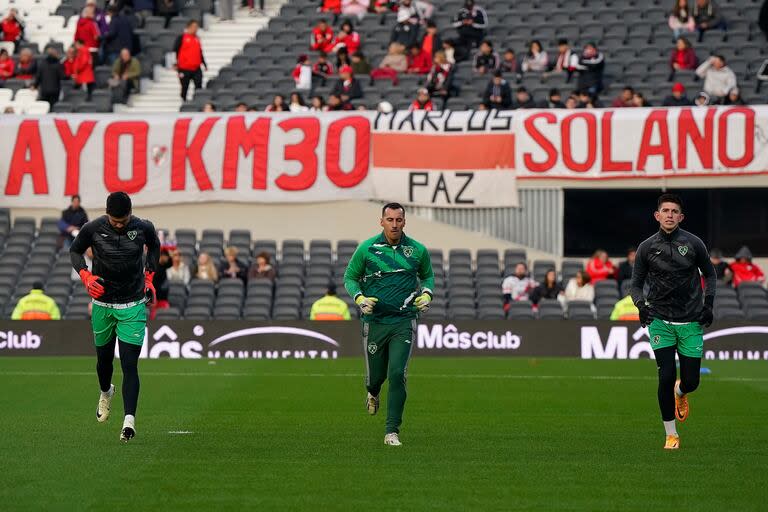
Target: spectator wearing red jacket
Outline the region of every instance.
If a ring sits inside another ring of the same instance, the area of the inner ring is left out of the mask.
[[[407,56],[407,68],[406,73],[411,74],[425,75],[429,72],[432,66],[432,56],[419,45],[412,45]]]
[[[312,68],[309,62],[309,57],[306,55],[300,55],[298,58],[297,63],[292,72],[291,75],[294,80],[296,89],[306,91],[312,90]]]
[[[746,245],[739,249],[735,256],[735,261],[729,265],[733,275],[733,286],[738,287],[742,282],[749,281],[762,283],[765,279],[765,275],[761,268],[752,262],[752,253]]]
[[[97,53],[99,49],[100,33],[98,25],[95,19],[95,11],[93,3],[84,7],[81,15],[78,20],[74,37],[74,41],[81,41],[86,49],[92,53]]]
[[[14,43],[14,51],[15,53],[18,49],[19,42],[24,38],[24,26],[19,17],[17,9],[11,7],[0,23],[0,33],[2,33],[2,41]]]
[[[85,85],[88,100],[90,100],[92,92],[95,87],[95,77],[93,69],[93,57],[92,53],[82,40],[76,40],[75,44],[76,52],[73,74],[73,79],[76,87],[81,88]]]
[[[197,36],[197,32],[199,28],[198,22],[194,20],[190,20],[187,24],[184,33],[177,38],[174,45],[174,50],[177,56],[177,65],[176,65],[181,86],[181,96],[183,101],[186,101],[187,93],[190,82],[193,82],[197,91],[202,88],[202,66],[207,70],[207,65],[204,57],[200,40]]]
[[[67,78],[72,78],[74,74],[75,65],[76,57],[76,50],[75,45],[71,45],[66,51],[65,57],[62,63],[64,67],[64,72]]]
[[[320,20],[317,25],[312,31],[311,34],[310,49],[313,51],[319,51],[329,53],[334,50],[335,42],[334,33],[332,29],[325,20]]]
[[[322,0],[320,9],[320,12],[331,13],[333,14],[333,23],[335,24],[337,21],[342,9],[342,0]]]
[[[435,22],[429,19],[426,24],[426,32],[421,41],[421,47],[428,55],[430,59],[430,63],[436,52],[442,49],[442,40],[438,32],[437,26]]]
[[[14,70],[14,77],[21,80],[33,80],[37,73],[37,62],[31,49],[27,48],[23,48],[20,53],[19,57]]]
[[[359,33],[355,31],[351,22],[348,20],[342,24],[341,29],[335,37],[334,52],[336,52],[342,47],[346,48],[348,55],[352,55],[358,51],[361,45],[361,39]]]
[[[15,64],[13,60],[9,55],[7,49],[2,49],[0,52],[0,84],[4,81],[13,77],[14,73]]]
[[[598,249],[593,255],[592,259],[588,263],[586,269],[593,283],[607,279],[615,279],[616,275],[616,269],[608,258],[606,250]]]
[[[421,110],[430,111],[434,111],[434,106],[431,100],[429,92],[426,88],[420,88],[417,92],[417,97],[412,103],[409,108],[409,111]]]
[[[669,60],[671,71],[686,70],[695,70],[698,66],[698,60],[696,54],[689,41],[685,37],[681,37],[676,40],[676,48],[671,51]]]

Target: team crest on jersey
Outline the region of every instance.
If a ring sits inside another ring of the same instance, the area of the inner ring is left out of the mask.
[[[368,343],[367,349],[370,354],[373,355],[376,353],[378,348],[376,344],[372,343],[370,343],[369,345]]]
[[[678,250],[681,255],[684,256],[686,255],[688,251],[688,247],[686,246],[678,246]]]
[[[654,345],[658,345],[660,341],[660,337],[661,336],[657,335],[653,337],[652,340],[651,340]]]
[[[403,253],[405,257],[409,258],[413,255],[414,251],[414,247],[412,246],[403,246]]]
[[[127,232],[127,237],[132,241],[135,239],[138,233],[136,230],[132,230]]]

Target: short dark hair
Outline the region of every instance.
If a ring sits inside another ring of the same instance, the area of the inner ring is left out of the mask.
[[[385,215],[386,210],[389,209],[402,210],[404,216],[405,214],[405,208],[399,203],[395,202],[391,202],[384,205],[382,209],[382,217],[386,216]]]
[[[558,46],[563,45],[568,45],[568,40],[564,38],[562,38],[558,40]]]
[[[330,295],[336,295],[337,293],[337,285],[333,282],[332,282],[328,284],[327,289],[327,294]]]
[[[682,213],[683,207],[683,203],[681,198],[679,195],[671,193],[665,193],[658,197],[657,204],[657,211],[661,207],[662,203],[669,202],[677,204],[680,208]]]
[[[72,201],[76,200],[81,201],[81,198],[79,194],[75,194],[71,196],[71,201]]]
[[[109,195],[106,202],[106,210],[107,214],[113,217],[121,218],[130,214],[132,210],[132,205],[131,200],[127,193],[119,191],[120,192],[114,192]]]
[[[186,27],[188,28],[194,24],[200,25],[199,24],[199,22],[193,18],[186,23]]]

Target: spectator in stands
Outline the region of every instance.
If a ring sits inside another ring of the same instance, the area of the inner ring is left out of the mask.
[[[0,83],[1,85],[4,81],[13,77],[14,73],[15,64],[13,60],[9,55],[7,50],[3,48],[4,49],[0,49]]]
[[[668,107],[669,106],[692,106],[693,102],[687,97],[685,88],[680,82],[676,82],[672,88],[671,95],[666,96],[662,102],[662,106]]]
[[[327,54],[321,51],[318,55],[318,60],[313,66],[312,70],[314,78],[317,78],[322,86],[326,85],[328,80],[335,72],[332,64],[327,61]]]
[[[348,53],[346,48],[342,47],[337,51],[336,56],[337,56],[336,63],[336,68],[339,69],[344,66],[351,66],[351,61]]]
[[[633,95],[632,101],[633,107],[646,107],[651,105],[646,99],[642,93],[636,90]]]
[[[733,277],[733,272],[732,272],[729,264],[723,260],[723,255],[721,250],[716,248],[710,249],[710,261],[715,269],[716,275],[718,280],[726,283],[730,283]]]
[[[129,96],[133,90],[139,91],[139,80],[141,73],[141,67],[138,59],[132,56],[129,48],[123,48],[120,53],[119,57],[114,63],[112,67],[112,77],[110,81],[110,86],[112,89],[112,94],[113,102],[123,104],[127,103]]]
[[[566,99],[564,103],[566,109],[571,110],[581,108],[579,104],[578,97],[575,93],[571,93]]]
[[[687,70],[696,70],[698,64],[698,60],[695,52],[691,46],[690,42],[685,37],[681,37],[676,40],[676,47],[671,51],[669,60],[671,71],[672,72],[670,81],[673,79],[676,71]]]
[[[187,24],[185,30],[176,40],[174,46],[177,62],[176,66],[181,86],[181,97],[183,101],[187,102],[187,93],[190,82],[194,83],[196,91],[202,89],[202,68],[208,69],[204,56],[201,42],[197,35],[199,25],[196,20],[190,20]]]
[[[296,66],[294,68],[291,74],[295,84],[295,89],[303,91],[310,91],[312,88],[312,76],[313,74],[312,67],[309,62],[309,56],[303,54],[298,57]]]
[[[574,70],[574,60],[578,58],[573,53],[567,39],[558,39],[558,53],[554,61],[554,65],[551,71],[547,75],[554,73],[567,73],[568,80],[570,80],[571,75]]]
[[[72,195],[70,206],[62,211],[61,217],[57,223],[58,227],[64,247],[68,248],[81,229],[89,220],[87,213],[81,206],[81,199],[79,195]]]
[[[617,275],[617,279],[620,289],[623,282],[631,279],[633,269],[636,255],[636,247],[630,247],[627,251],[627,256],[626,260],[621,263],[618,268]]]
[[[15,112],[14,107],[13,107],[9,105],[5,107],[3,111],[3,114],[11,114],[11,115],[15,114]]]
[[[521,66],[521,68],[524,73],[531,72],[544,72],[548,70],[549,66],[549,61],[548,54],[544,51],[540,41],[534,40],[530,42],[527,54],[524,57]]]
[[[543,108],[556,108],[561,109],[565,108],[565,104],[562,102],[562,98],[560,90],[556,88],[549,89],[547,100],[542,105]]]
[[[208,113],[215,112],[218,110],[217,109],[216,105],[212,102],[206,102],[203,106],[201,110],[201,112]]]
[[[750,250],[747,246],[742,246],[735,255],[735,261],[729,265],[733,275],[733,286],[738,287],[742,282],[749,281],[763,283],[765,280],[765,275],[761,268],[752,262],[752,254]]]
[[[525,109],[536,108],[536,103],[534,99],[529,92],[525,86],[519,86],[516,92],[514,106],[515,109]]]
[[[11,315],[11,320],[61,320],[60,311],[55,301],[51,298],[44,294],[42,281],[35,281],[29,294],[20,298]]]
[[[475,4],[474,0],[465,0],[464,6],[458,11],[454,18],[453,26],[457,31],[459,36],[459,40],[458,44],[468,51],[477,46],[485,39],[488,26],[488,17],[486,11]]]
[[[700,77],[704,79],[703,91],[707,93],[713,101],[718,101],[727,96],[730,90],[737,87],[737,81],[736,76],[732,69],[726,65],[725,58],[721,55],[712,55],[696,69],[696,74]]]
[[[95,77],[93,69],[93,54],[80,39],[75,42],[76,51],[76,55],[74,67],[74,72],[72,76],[76,88],[85,88],[87,93],[87,99],[90,100],[93,91],[95,87]]]
[[[102,37],[104,56],[104,64],[111,66],[120,56],[123,49],[127,49],[132,53],[134,49],[134,44],[136,24],[136,19],[131,8],[125,7],[122,11],[118,11],[117,5],[110,5],[109,10],[111,17],[108,30]]]
[[[585,90],[577,91],[576,96],[578,103],[578,108],[600,108],[602,105],[597,101],[596,96],[593,96],[589,91]]]
[[[729,92],[727,96],[723,99],[722,103],[725,105],[746,105],[746,102],[742,99],[740,91],[737,87],[733,87]]]
[[[538,284],[529,276],[527,266],[524,262],[516,263],[514,274],[505,278],[502,283],[502,291],[504,298],[504,310],[508,311],[510,303],[514,301],[522,301],[529,300],[529,295]]]
[[[557,300],[564,291],[562,284],[557,279],[556,269],[549,269],[545,275],[544,282],[538,285],[530,294],[530,301],[537,306],[542,299],[551,300]]]
[[[392,30],[390,38],[390,43],[398,43],[407,48],[419,42],[419,17],[411,17],[411,10],[399,8],[397,14],[397,22]]]
[[[361,39],[359,33],[355,31],[351,21],[348,20],[343,22],[340,30],[336,35],[334,47],[334,52],[338,52],[339,48],[346,48],[347,54],[351,56],[359,50],[361,45]]]
[[[167,28],[172,18],[179,15],[181,5],[185,3],[178,0],[157,0],[156,9],[156,15],[165,17],[166,23],[166,28]]]
[[[256,260],[249,270],[248,279],[269,279],[270,281],[274,281],[276,277],[276,271],[270,263],[271,258],[269,253],[265,252],[261,252],[256,256]]]
[[[694,100],[695,107],[696,106],[708,106],[711,104],[711,100],[709,95],[705,92],[704,93],[703,91],[698,94]]]
[[[248,112],[249,108],[247,104],[241,101],[236,103],[234,110],[234,112],[239,113],[243,113]]]
[[[668,19],[668,24],[673,33],[673,37],[676,41],[683,35],[695,32],[696,26],[695,20],[688,3],[688,0],[673,0],[674,5],[670,12]]]
[[[219,275],[211,257],[207,252],[201,252],[198,257],[198,262],[196,275],[196,279],[211,281],[215,283],[219,280]]]
[[[342,0],[341,13],[347,16],[355,16],[359,21],[363,19],[370,6],[370,0]]]
[[[409,111],[421,110],[430,111],[434,111],[434,106],[432,102],[430,97],[429,92],[426,88],[419,88],[417,92],[417,96],[410,106]]]
[[[171,265],[166,271],[168,282],[180,282],[187,286],[191,278],[189,268],[182,258],[181,253],[177,250],[170,251]]]
[[[107,33],[109,26],[109,22],[107,16],[109,14],[98,6],[97,0],[86,0],[85,5],[87,7],[92,7],[93,11],[93,18],[99,30],[99,34],[103,35]]]
[[[169,250],[166,248],[161,248],[158,261],[158,265],[153,278],[152,283],[155,289],[156,297],[156,301],[150,305],[150,319],[154,319],[157,310],[171,307],[168,301],[169,290],[170,288],[167,272],[172,265]]]
[[[75,45],[73,44],[68,47],[63,61],[64,72],[67,78],[71,79],[75,72],[75,67],[77,52]]]
[[[423,8],[433,9],[431,5],[427,2],[416,0],[418,1],[408,0],[400,0],[397,10],[398,13],[403,12],[408,13],[411,22],[417,25],[420,25],[429,17]]]
[[[341,12],[342,0],[321,0],[320,4],[322,4],[318,10],[320,12],[333,14],[333,18],[332,23],[335,24],[338,20],[338,18]]]
[[[248,272],[248,266],[238,258],[238,248],[233,246],[227,246],[224,251],[225,258],[221,262],[218,270],[218,274],[221,279],[228,278],[235,278],[240,279],[245,282],[247,280]]]
[[[389,44],[388,51],[379,64],[379,66],[371,71],[370,75],[372,80],[386,79],[391,80],[393,85],[398,85],[398,73],[406,72],[408,65],[407,58],[405,54],[405,47],[397,42],[393,42]]]
[[[713,0],[695,0],[693,15],[698,33],[698,41],[701,42],[706,31],[715,29],[726,30],[726,22],[720,13],[719,9]]]
[[[606,251],[602,249],[597,249],[588,263],[587,262],[586,271],[590,277],[592,282],[595,283],[607,279],[615,279],[616,275],[616,270],[612,263],[609,259]]]
[[[133,0],[134,15],[136,15],[139,27],[143,27],[145,23],[146,18],[154,14],[155,4],[155,0]]]
[[[61,91],[61,83],[65,78],[64,68],[59,59],[58,49],[50,45],[46,50],[46,56],[39,64],[35,78],[33,88],[38,90],[38,100],[48,102],[52,108],[59,98]]]
[[[332,52],[335,44],[335,41],[333,29],[329,26],[326,20],[321,19],[312,31],[311,33],[310,48],[313,51],[328,53]]]
[[[436,53],[433,66],[426,78],[426,87],[432,97],[438,96],[443,99],[441,110],[445,110],[447,105],[448,100],[454,93],[453,81],[454,73],[453,65],[448,62],[444,52],[440,51]]]
[[[610,316],[610,321],[639,321],[639,311],[637,307],[634,303],[631,295],[628,295],[615,304]]]
[[[438,31],[436,23],[432,20],[427,20],[425,33],[421,40],[420,47],[429,58],[430,63],[434,57],[434,54],[442,48],[442,39]]]
[[[580,270],[576,273],[575,277],[570,279],[565,288],[564,297],[566,301],[575,301],[573,300],[593,302],[595,293],[594,291],[594,287],[591,283],[591,277],[587,272]]]
[[[612,108],[623,108],[634,107],[633,103],[634,89],[630,86],[626,85],[622,90],[621,94],[615,98],[611,105]]]
[[[442,51],[444,52],[445,56],[447,62],[453,65],[456,63],[454,42],[453,40],[447,39],[442,42]]]
[[[581,54],[575,62],[574,67],[578,72],[578,89],[584,91],[588,91],[590,96],[596,96],[603,90],[603,75],[605,63],[605,59],[603,53],[599,51],[595,43],[587,43],[584,48]]]
[[[284,96],[280,94],[274,96],[272,101],[265,109],[266,112],[278,112],[287,111],[287,107]]]
[[[336,285],[333,283],[329,283],[325,296],[315,301],[311,307],[309,319],[317,321],[334,321],[351,320],[350,312],[347,304],[336,296]]]
[[[95,19],[96,8],[95,3],[87,3],[83,9],[80,17],[77,22],[74,38],[75,42],[81,41],[83,45],[92,55],[92,62],[96,62],[96,57],[99,50],[101,34],[99,27]]]
[[[297,92],[293,92],[290,94],[289,101],[288,110],[291,112],[305,112],[309,111],[309,107],[307,106],[305,101],[301,93]]]
[[[432,59],[431,54],[418,45],[414,45],[409,49],[409,53],[407,56],[407,73],[421,75],[427,74],[430,70],[432,65]]]
[[[497,52],[494,51],[492,42],[489,40],[485,40],[481,44],[473,59],[473,69],[476,74],[492,74],[500,68],[501,60]]]
[[[25,27],[20,17],[16,8],[10,8],[0,23],[0,33],[2,33],[2,42],[12,42],[14,45],[14,53],[18,51],[19,44],[24,38],[24,29]]]
[[[345,103],[355,99],[359,99],[363,97],[363,90],[359,81],[353,75],[351,66],[345,66],[339,69],[339,80],[334,84],[331,93],[337,95]]]
[[[323,98],[318,95],[311,97],[309,110],[313,112],[320,112],[325,111],[325,103]]]
[[[515,53],[513,49],[506,49],[503,54],[502,59],[500,65],[500,69],[502,72],[509,73],[520,74],[520,67]]]
[[[324,111],[344,111],[353,110],[354,108],[349,101],[344,101],[342,97],[338,94],[332,93],[328,97],[327,106],[326,104]]]
[[[37,74],[37,62],[31,49],[29,48],[22,48],[14,70],[14,77],[20,80],[24,80],[30,83],[34,79]]]
[[[372,68],[370,64],[365,56],[362,52],[358,51],[351,56],[351,65],[353,72],[353,74],[358,76],[363,75],[370,75]]]

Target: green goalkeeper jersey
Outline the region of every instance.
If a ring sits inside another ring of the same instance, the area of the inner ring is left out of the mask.
[[[418,317],[418,311],[412,302],[424,291],[431,293],[434,287],[434,276],[428,251],[422,244],[403,234],[398,245],[390,246],[383,233],[361,243],[357,248],[348,265],[344,276],[345,288],[354,299],[361,294],[367,297],[374,297],[379,299],[370,315],[363,315],[363,320],[381,323],[396,323],[405,319]]]

